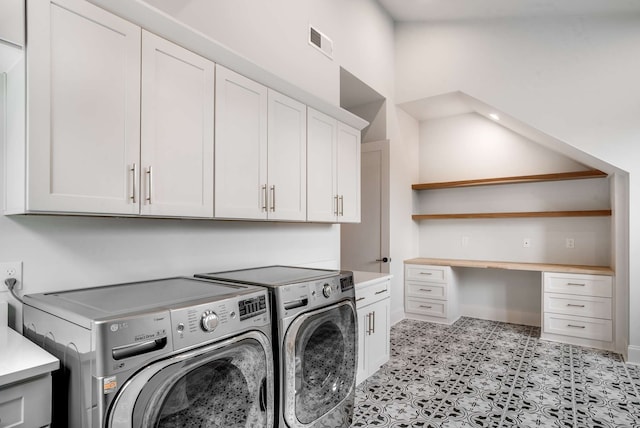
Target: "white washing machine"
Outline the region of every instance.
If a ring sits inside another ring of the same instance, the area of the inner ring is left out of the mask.
[[[264,288],[235,284],[224,284],[190,278],[170,278],[157,280],[51,293],[26,295],[23,315],[24,335],[58,357],[62,367],[53,374],[53,427],[77,428],[166,427],[270,427],[274,425],[273,362],[268,294]]]
[[[278,410],[276,418],[278,426],[292,428],[325,427],[349,427],[352,421],[357,363],[357,320],[353,276],[351,272],[345,272],[284,266],[269,266],[260,268],[195,275],[199,277],[239,284],[259,285],[269,288],[273,314],[273,337],[276,377],[276,406]]]

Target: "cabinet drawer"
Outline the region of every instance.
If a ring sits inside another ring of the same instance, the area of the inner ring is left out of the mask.
[[[447,289],[446,284],[430,283],[415,282],[408,281],[406,284],[406,292],[408,296],[421,297],[430,299],[447,300]]]
[[[544,273],[544,291],[546,292],[603,297],[612,297],[612,276],[592,275],[564,274],[548,273]]]
[[[549,313],[544,313],[544,332],[587,339],[609,342],[612,340],[612,321],[600,319],[573,316],[569,315],[561,315]]]
[[[433,266],[421,265],[406,265],[405,276],[405,280],[425,281],[434,282],[447,282],[446,271],[446,267]]]
[[[431,316],[436,317],[447,318],[447,302],[445,301],[430,300],[424,299],[416,299],[408,298],[406,301],[406,306],[405,308],[406,312]]]
[[[595,297],[587,296],[571,296],[564,294],[545,293],[544,298],[544,312],[550,312],[558,314],[564,314],[595,318],[612,319],[612,302],[610,298]]]
[[[48,374],[42,376],[8,386],[0,387],[0,427],[37,427],[48,426],[51,421],[51,378]]]
[[[361,287],[356,286],[355,295],[356,293],[356,306],[359,308],[384,299],[386,298],[390,298],[390,280],[385,281]]]

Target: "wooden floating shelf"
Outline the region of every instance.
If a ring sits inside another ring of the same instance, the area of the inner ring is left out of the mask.
[[[612,210],[606,210],[559,211],[531,212],[512,212],[490,213],[471,213],[449,214],[416,214],[412,215],[412,220],[428,220],[451,219],[482,219],[505,218],[530,218],[553,217],[587,217],[608,216],[612,216]]]
[[[442,189],[447,188],[468,187],[492,185],[503,184],[511,184],[537,182],[583,179],[598,178],[603,178],[607,177],[607,173],[597,170],[589,170],[585,171],[581,171],[535,175],[516,176],[510,177],[492,178],[458,181],[412,184],[412,189],[417,190]]]

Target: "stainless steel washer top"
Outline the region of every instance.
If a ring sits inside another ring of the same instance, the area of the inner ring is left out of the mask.
[[[205,301],[209,302],[230,299],[254,292],[259,291],[257,286],[221,283],[185,277],[170,278],[65,291],[25,295],[25,303],[84,327],[91,328],[91,321],[114,319],[159,309],[170,309],[188,305],[194,306]]]
[[[242,284],[248,284],[275,287],[306,282],[316,280],[333,277],[341,273],[335,270],[318,269],[276,265],[270,266],[246,269],[200,274],[195,276],[214,280],[227,281]]]

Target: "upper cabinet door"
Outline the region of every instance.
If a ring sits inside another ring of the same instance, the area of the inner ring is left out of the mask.
[[[361,135],[359,131],[344,124],[339,122],[338,127],[337,158],[338,203],[338,222],[360,222],[361,212],[361,205],[360,201],[361,189],[360,183],[361,157]]]
[[[268,212],[268,219],[302,221],[306,220],[306,127],[307,119],[306,106],[273,90],[268,90],[268,97],[269,104],[268,113],[268,191],[269,195]]]
[[[268,206],[267,159],[267,88],[217,64],[216,73],[215,157],[215,194],[214,216],[220,218],[266,219]]]
[[[27,52],[28,168],[27,210],[32,211],[120,214],[137,214],[139,205],[134,191],[138,186],[134,174],[139,166],[140,128],[140,28],[83,0],[29,0],[27,8],[29,39]]]
[[[193,217],[213,217],[214,87],[215,64],[204,58],[153,34],[142,31],[142,64],[141,179],[141,196],[140,213],[146,215]]]
[[[330,117],[311,108],[308,108],[307,135],[307,221],[336,222],[338,212],[338,203],[337,184],[335,179],[336,167],[337,121]]]

